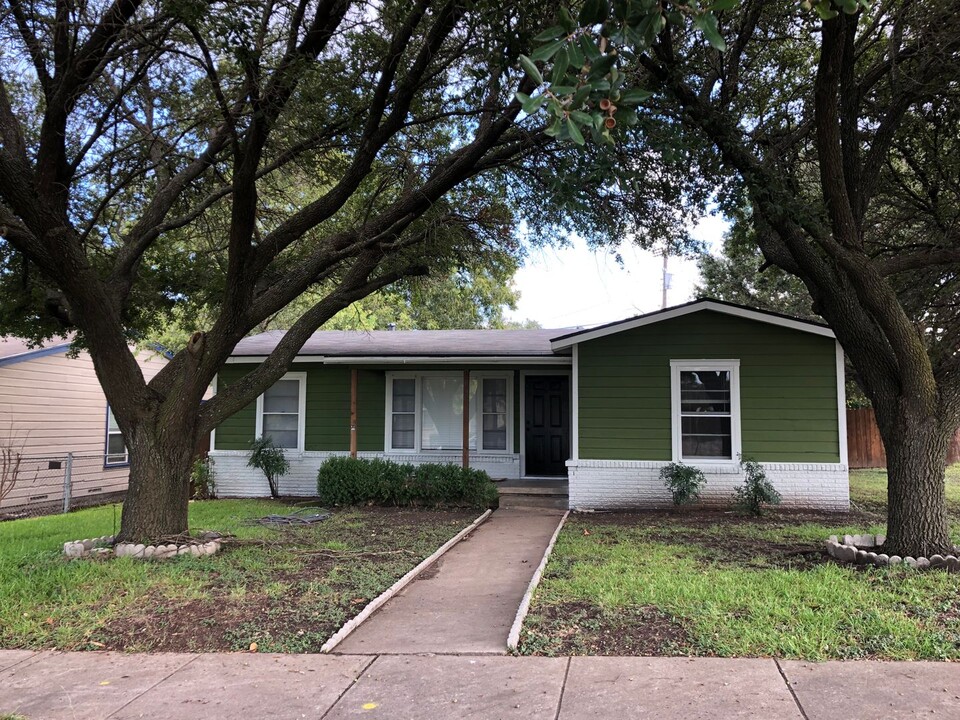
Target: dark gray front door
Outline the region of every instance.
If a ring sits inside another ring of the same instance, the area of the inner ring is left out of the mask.
[[[527,475],[562,476],[567,474],[565,463],[570,457],[569,424],[569,378],[565,376],[526,376],[525,381],[525,449],[526,456],[525,471]]]

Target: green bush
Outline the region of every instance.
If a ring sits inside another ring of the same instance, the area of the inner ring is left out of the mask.
[[[203,500],[208,499],[212,499],[216,497],[215,477],[213,472],[214,460],[208,457],[199,457],[195,459],[191,472],[191,482],[193,489],[193,499]]]
[[[777,505],[782,501],[779,493],[768,480],[762,467],[758,462],[748,459],[741,459],[740,465],[746,476],[745,483],[735,491],[734,500],[736,507],[757,516],[761,516],[764,505]]]
[[[706,483],[706,478],[700,469],[680,463],[671,463],[661,469],[659,474],[660,478],[671,492],[674,504],[681,505],[692,503],[699,499],[701,486]]]
[[[369,503],[381,505],[434,507],[438,506],[484,508],[495,506],[498,498],[497,488],[484,471],[448,464],[404,464],[382,459],[358,459],[346,457],[334,457],[325,461],[319,469],[317,487],[319,502],[324,505],[348,505]]]
[[[272,439],[267,436],[261,436],[250,443],[251,455],[247,462],[248,466],[260,469],[266,477],[273,498],[279,498],[279,479],[289,471],[289,463],[282,449],[275,446]]]

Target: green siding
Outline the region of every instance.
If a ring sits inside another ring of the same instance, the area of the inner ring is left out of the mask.
[[[579,456],[586,459],[669,461],[672,454],[670,359],[740,359],[741,436],[743,456],[769,462],[839,462],[838,423],[835,342],[829,338],[710,311],[703,311],[579,344]]]
[[[364,369],[359,371],[358,380],[358,451],[383,451],[384,447],[385,419],[385,391],[386,386],[385,373],[381,370],[368,370]],[[349,385],[347,391],[349,396]]]
[[[248,449],[250,441],[254,439],[256,403],[254,402],[221,423],[216,429],[214,450],[244,450]],[[238,380],[249,370],[249,366],[230,364],[223,367],[217,377],[217,389],[222,390]]]
[[[305,449],[309,451],[349,451],[350,381],[350,367],[298,362],[291,371],[307,372],[306,389]],[[360,369],[358,377],[358,451],[378,452],[384,450],[386,378],[387,371],[463,371],[458,367],[430,365],[394,365]],[[226,420],[216,429],[215,450],[246,450],[254,437],[256,402]],[[514,450],[519,453],[522,424],[520,420],[520,366],[479,366],[470,368],[476,371],[498,371],[513,374],[514,390]],[[218,387],[225,387],[243,376],[250,366],[231,364],[225,366],[218,376]],[[531,374],[543,369],[555,369],[562,366],[544,368],[534,367],[527,369]]]

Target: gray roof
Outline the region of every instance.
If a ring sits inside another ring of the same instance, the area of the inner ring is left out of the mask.
[[[335,357],[391,356],[402,357],[511,357],[556,356],[550,345],[550,340],[569,331],[569,329],[525,329],[521,330],[424,330],[402,331],[318,331],[305,343],[299,354]],[[236,347],[232,356],[265,356],[273,350],[284,335],[284,331],[276,330],[245,338]]]
[[[31,346],[31,341],[25,339],[14,337],[2,337],[0,340],[0,359],[37,354],[41,351],[69,346],[72,339],[71,337],[58,337],[52,338],[41,343],[39,345]]]

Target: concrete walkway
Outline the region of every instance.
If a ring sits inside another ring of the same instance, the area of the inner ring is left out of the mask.
[[[559,510],[510,508],[500,509],[429,569],[381,608],[338,646],[334,652],[349,654],[397,654],[440,653],[505,654],[507,637],[523,596],[562,515]]]
[[[126,655],[111,653],[72,653],[0,651],[0,713],[18,713],[32,720],[220,720],[250,718],[335,720],[358,717],[398,720],[456,720],[460,718],[528,718],[536,720],[579,720],[589,718],[698,719],[761,718],[765,720],[861,720],[960,717],[960,664],[934,663],[835,662],[819,664],[756,659],[458,656],[413,656],[193,654]]]

